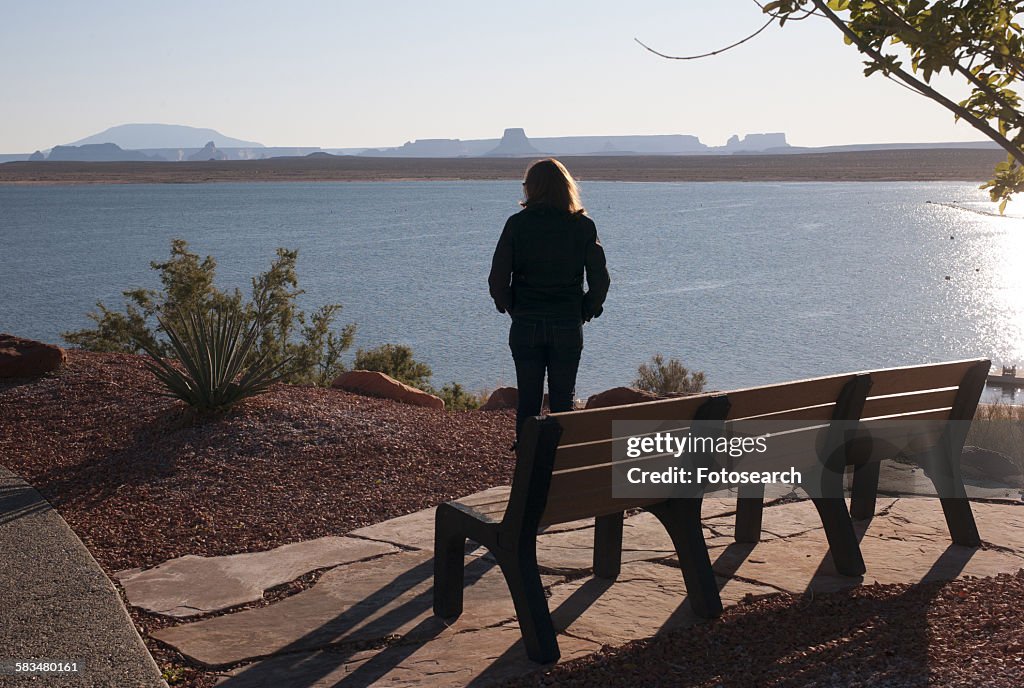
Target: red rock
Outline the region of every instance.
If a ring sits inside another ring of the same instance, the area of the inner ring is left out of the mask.
[[[505,409],[513,409],[517,408],[518,402],[518,390],[514,387],[500,387],[493,392],[488,398],[484,405],[480,406],[480,410],[487,411]]]
[[[0,333],[0,377],[34,377],[59,369],[66,361],[66,353],[61,347]]]
[[[960,463],[964,477],[968,478],[985,479],[998,481],[1013,485],[1019,485],[1024,484],[1021,468],[1015,463],[1011,457],[997,451],[969,445],[964,448]]]
[[[588,409],[639,403],[656,400],[661,397],[653,393],[629,387],[617,387],[602,392],[589,397],[585,406]]]
[[[331,383],[332,387],[359,394],[395,400],[404,403],[438,409],[445,409],[445,402],[438,397],[406,384],[400,382],[383,373],[375,371],[353,370],[341,374]]]

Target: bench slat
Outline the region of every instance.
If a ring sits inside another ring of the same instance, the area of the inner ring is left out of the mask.
[[[884,397],[871,397],[866,401],[862,415],[863,418],[911,413],[927,410],[944,409],[951,408],[958,390],[954,389],[943,389],[927,392]]]
[[[732,420],[741,420],[750,419],[755,420],[797,422],[797,421],[828,422],[832,419],[835,407],[834,402],[824,405],[778,411],[770,414],[760,414],[753,417],[749,416],[736,418]]]
[[[561,445],[567,445],[609,440],[612,436],[612,421],[637,420],[661,420],[692,419],[698,408],[714,395],[709,393],[687,397],[681,397],[644,403],[551,414],[562,427]]]
[[[842,388],[853,376],[849,374],[816,378],[793,382],[731,391],[727,393],[731,406],[728,418],[735,419],[772,414],[793,410],[830,404],[834,404]],[[827,410],[828,415],[820,419],[831,419],[831,410]]]
[[[958,387],[963,379],[966,372],[985,359],[975,359],[939,364],[894,368],[871,372],[872,386],[870,390],[870,396],[878,396],[939,389],[949,387]]]
[[[890,420],[910,421],[927,420],[945,420],[949,419],[951,410],[950,408],[939,408],[941,409],[926,410],[904,413],[889,419],[883,417],[882,422]],[[872,416],[863,418],[862,423],[868,423],[877,420],[878,416]]]
[[[613,446],[611,441],[601,441],[574,445],[562,446],[557,450],[554,467],[555,471],[567,470],[602,464],[611,462]]]

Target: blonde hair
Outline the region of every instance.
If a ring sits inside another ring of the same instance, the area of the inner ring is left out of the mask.
[[[577,184],[565,166],[558,159],[550,158],[534,162],[527,171],[523,183],[525,199],[521,204],[525,207],[543,205],[552,207],[576,214],[585,212],[581,201]]]

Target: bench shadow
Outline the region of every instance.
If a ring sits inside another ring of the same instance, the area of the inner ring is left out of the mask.
[[[732,542],[721,550],[718,555],[712,563],[712,568],[717,577],[721,577],[732,578],[745,561],[754,550],[758,543]]]
[[[917,583],[955,579],[963,572],[967,564],[979,549],[950,543]],[[806,593],[815,590],[815,582],[821,583],[826,582],[835,583],[837,578],[848,580],[850,585],[842,587],[852,587],[863,584],[865,578],[870,578],[870,565],[865,575],[858,577],[841,576],[836,570],[830,552],[826,552],[808,584]],[[875,515],[868,518],[853,521],[858,544],[863,543]],[[818,591],[829,591],[829,586],[819,586]]]
[[[550,613],[557,632],[563,632],[608,590],[614,585],[613,581],[595,577],[590,577],[555,609]],[[512,676],[525,674],[549,665],[538,664],[527,657],[522,640],[518,638],[510,647],[467,684],[467,688],[478,688]]]
[[[260,686],[281,686],[298,687],[315,685],[338,669],[356,661],[361,663],[334,686],[371,686],[395,668],[429,641],[435,638],[448,628],[448,623],[432,614],[433,595],[432,587],[410,598],[403,604],[371,622],[375,640],[382,641],[396,634],[401,627],[424,613],[429,615],[403,634],[402,640],[381,650],[367,660],[353,657],[367,649],[368,642],[333,642],[347,629],[353,628],[421,583],[433,577],[433,559],[418,565],[382,584],[376,591],[315,629],[275,652],[271,657],[256,660],[237,674],[217,684],[231,688],[244,688]],[[466,584],[471,586],[496,564],[478,556],[464,567]]]

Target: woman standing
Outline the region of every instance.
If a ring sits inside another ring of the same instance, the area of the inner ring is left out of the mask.
[[[610,282],[603,249],[598,239],[595,224],[585,213],[575,181],[563,164],[553,158],[533,163],[525,176],[523,210],[508,218],[496,248],[489,277],[490,294],[499,312],[511,314],[509,344],[516,367],[518,394],[516,426],[517,440],[524,420],[541,412],[545,372],[548,377],[549,405],[552,412],[572,410],[577,372],[583,345],[582,324],[600,315]]]

